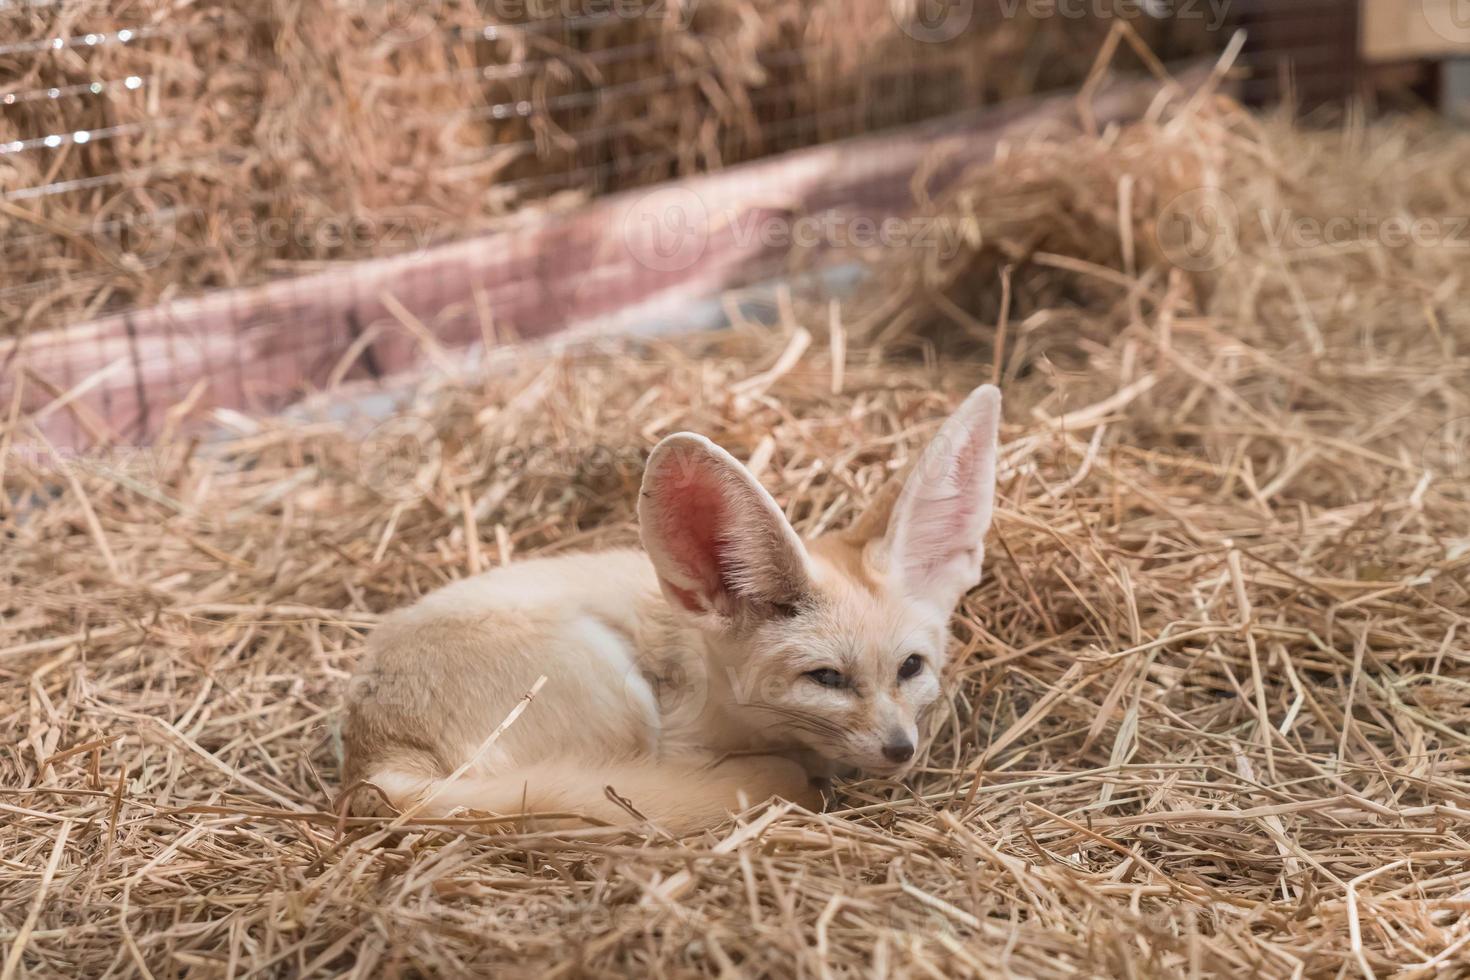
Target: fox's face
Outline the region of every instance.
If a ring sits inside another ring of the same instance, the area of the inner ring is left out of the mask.
[[[643,539],[669,603],[706,633],[717,693],[727,714],[741,720],[757,742],[787,744],[816,755],[828,765],[896,776],[916,759],[921,719],[939,697],[947,652],[948,620],[958,600],[979,581],[985,535],[993,508],[999,391],[984,385],[946,423],[897,494],[889,494],[848,530],[803,543],[769,495],[742,465],[708,440],[692,434],[671,435],[654,450],[646,471],[639,508]]]
[[[737,679],[730,692],[734,711],[765,732],[782,734],[837,767],[894,775],[908,769],[917,753],[921,716],[939,698],[947,648],[949,610],[913,600],[879,568],[872,566],[861,543],[825,537],[806,545],[811,574],[809,588],[788,617],[763,620],[745,635],[710,646],[721,653],[726,671]]]

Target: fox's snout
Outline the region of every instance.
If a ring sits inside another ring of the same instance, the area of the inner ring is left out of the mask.
[[[882,751],[883,756],[892,763],[897,764],[906,763],[912,759],[915,753],[915,746],[912,740],[906,733],[902,733],[884,744]]]
[[[918,717],[906,717],[900,721],[891,720],[872,723],[869,727],[857,727],[826,744],[813,746],[813,750],[841,766],[872,773],[891,776],[905,773],[916,759],[919,739]],[[929,705],[918,706],[919,714]]]

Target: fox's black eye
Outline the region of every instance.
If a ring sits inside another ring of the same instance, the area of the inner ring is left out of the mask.
[[[841,688],[846,686],[846,681],[843,674],[833,668],[822,668],[807,672],[804,676],[825,687],[834,688]]]
[[[917,654],[911,654],[901,664],[898,671],[898,677],[902,680],[910,679],[920,673],[924,665],[924,660],[922,656]]]

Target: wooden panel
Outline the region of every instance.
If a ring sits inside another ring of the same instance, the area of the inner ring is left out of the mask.
[[[1252,72],[1242,89],[1245,98],[1250,105],[1271,105],[1290,97],[1300,108],[1309,109],[1325,103],[1337,103],[1353,95],[1358,76],[1359,48],[1358,0],[1297,0],[1287,3],[1253,3],[1241,10],[1236,23],[1247,31],[1246,61]]]
[[[1361,42],[1363,57],[1371,61],[1390,61],[1456,55],[1470,55],[1470,0],[1363,0]]]

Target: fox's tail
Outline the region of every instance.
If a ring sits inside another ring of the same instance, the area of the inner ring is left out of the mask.
[[[775,796],[818,810],[821,797],[799,764],[774,756],[741,756],[708,763],[636,761],[597,766],[560,759],[497,775],[467,775],[454,780],[428,777],[398,770],[381,770],[367,779],[400,811],[411,809],[423,816],[444,816],[461,809],[509,816],[555,814],[551,822],[560,826],[595,823],[625,826],[638,822],[635,812],[674,834],[688,833],[718,825],[729,815]],[[615,802],[608,790],[628,803],[627,807]]]

